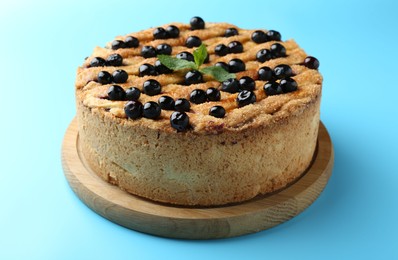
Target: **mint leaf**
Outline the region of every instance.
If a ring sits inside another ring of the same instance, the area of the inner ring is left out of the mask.
[[[206,46],[203,44],[201,44],[197,49],[193,51],[193,54],[195,62],[198,68],[202,65],[208,54],[207,51]]]
[[[235,78],[236,77],[235,74],[231,73],[228,72],[221,67],[217,66],[209,66],[199,70],[202,72],[202,73],[210,75],[215,79],[220,82],[222,82],[231,78]]]
[[[172,70],[191,69],[198,69],[198,67],[194,62],[176,58],[169,55],[165,55],[161,54],[163,55],[158,55],[157,57],[162,64],[168,68]]]

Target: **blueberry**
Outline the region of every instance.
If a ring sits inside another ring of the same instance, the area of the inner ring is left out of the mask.
[[[222,82],[221,89],[222,91],[231,93],[235,93],[239,91],[240,89],[240,85],[238,80],[233,78],[231,78],[227,80]]]
[[[146,63],[145,63],[141,65],[140,64],[139,71],[139,76],[141,77],[150,75],[152,76],[157,75],[157,71],[156,71],[154,66],[150,64]]]
[[[139,46],[139,40],[135,37],[131,36],[127,36],[129,37],[126,37],[125,42],[126,47],[131,48],[135,48]]]
[[[141,102],[137,101],[128,101],[124,107],[125,114],[126,114],[128,118],[132,119],[136,119],[141,117],[143,112],[143,107]]]
[[[157,103],[153,101],[148,101],[150,102],[146,102],[143,106],[143,117],[150,119],[155,119],[159,117],[161,113],[161,109],[158,103]]]
[[[229,72],[233,73],[240,72],[245,70],[245,64],[242,60],[238,59],[231,59],[228,64],[229,68]]]
[[[206,90],[206,94],[209,101],[220,101],[221,97],[221,94],[219,90],[215,88],[211,87]]]
[[[273,70],[270,68],[266,66],[264,66],[259,69],[257,73],[258,74],[258,78],[259,80],[268,81],[273,79]]]
[[[94,57],[90,62],[90,67],[101,67],[106,66],[106,63],[105,59],[104,59],[100,57]]]
[[[214,50],[216,55],[220,56],[224,56],[228,54],[229,54],[230,50],[229,49],[226,45],[222,44],[218,44],[215,48],[215,50]]]
[[[186,39],[185,46],[189,48],[198,47],[202,44],[202,42],[200,38],[196,36],[190,36]]]
[[[228,64],[227,64],[224,62],[218,62],[214,65],[222,68],[226,71],[229,72],[229,68]]]
[[[156,48],[156,54],[170,55],[172,52],[172,47],[168,44],[159,44]]]
[[[229,37],[234,36],[239,34],[237,29],[235,28],[227,28],[224,35],[225,37]]]
[[[127,81],[128,77],[128,75],[126,71],[122,70],[115,70],[112,74],[113,78],[113,82],[118,83],[125,83]]]
[[[184,81],[186,85],[197,84],[203,82],[203,78],[202,73],[196,70],[191,70],[186,73],[184,79],[186,80]]]
[[[160,27],[156,28],[155,28],[153,32],[154,39],[164,39],[168,38],[168,34],[166,30],[164,28]]]
[[[279,64],[281,65],[277,65],[274,69],[274,74],[275,78],[280,79],[281,79],[293,76],[293,72],[290,66],[285,64]]]
[[[212,117],[223,118],[225,116],[226,112],[224,108],[225,107],[219,106],[215,106],[211,107],[209,111],[209,115],[214,116]]]
[[[205,91],[200,89],[194,89],[190,94],[190,100],[192,103],[199,104],[203,103],[207,101],[207,96]]]
[[[161,109],[168,110],[174,110],[174,106],[175,102],[174,99],[169,96],[161,96],[158,100],[159,106],[160,104]]]
[[[260,30],[257,30],[252,33],[251,38],[255,43],[263,43],[268,41],[268,37],[267,36],[265,32],[264,34],[264,32]]]
[[[210,62],[210,56],[208,53],[203,63],[205,63],[205,64]]]
[[[286,56],[286,51],[285,47],[281,44],[277,43],[275,43],[271,45],[270,49],[271,55],[272,53],[273,58],[284,57]]]
[[[116,53],[109,55],[106,60],[106,64],[109,66],[121,66],[123,62],[123,60],[122,56]]]
[[[265,83],[263,87],[265,94],[269,96],[274,95],[282,94],[283,93],[282,89],[277,82],[273,81],[271,81],[266,83]]]
[[[254,90],[256,85],[254,80],[250,77],[248,76],[244,76],[239,79],[240,89],[241,90],[248,90],[252,91]]]
[[[269,40],[272,41],[270,40],[275,41],[281,41],[281,35],[278,31],[272,30],[268,30],[266,34]]]
[[[171,126],[177,130],[179,132],[185,131],[189,126],[189,119],[188,115],[184,112],[181,112],[177,111],[178,112],[173,112],[170,117],[170,122]]]
[[[126,89],[126,100],[134,101],[138,100],[141,94],[141,92],[138,88],[134,87],[133,87]]]
[[[120,101],[125,100],[126,94],[123,88],[118,85],[113,85],[109,87],[107,91],[108,97],[109,100]]]
[[[157,95],[161,93],[161,86],[159,82],[153,79],[149,79],[143,83],[143,92],[148,95],[151,96]]]
[[[315,69],[315,70],[319,68],[320,62],[319,64],[319,60],[314,57],[310,56],[309,56],[305,58],[304,62],[304,66],[305,66],[311,69]]]
[[[145,58],[157,57],[156,56],[157,54],[155,48],[151,46],[143,46],[141,50],[141,55]]]
[[[100,71],[97,76],[97,82],[104,85],[105,84],[110,84],[113,80],[112,76],[109,72],[105,71]]]
[[[155,69],[158,74],[168,74],[173,72],[174,71],[168,68],[164,65],[158,60],[156,60],[154,66]]]
[[[243,90],[238,94],[237,99],[236,98],[239,107],[242,107],[256,102],[256,96],[253,91]]]
[[[243,45],[238,41],[233,41],[228,44],[228,48],[230,53],[242,53],[243,51]]]
[[[166,30],[168,34],[169,37],[171,38],[175,38],[179,37],[180,32],[179,28],[173,25],[171,25],[167,27]]]
[[[280,81],[279,85],[284,93],[292,92],[297,90],[298,85],[297,83],[294,79],[290,78],[285,78]]]
[[[262,49],[258,51],[256,55],[256,58],[258,62],[262,62],[262,63],[271,59],[272,59],[272,55],[270,51],[271,50],[266,49]]]
[[[189,112],[190,110],[190,104],[188,100],[184,98],[180,98],[176,100],[175,101],[174,108],[176,111],[185,112]]]
[[[185,52],[181,52],[176,55],[176,58],[180,59],[184,59],[185,60],[194,62],[194,57],[191,53],[184,51]]]
[[[194,16],[196,17],[191,18],[190,22],[191,28],[191,30],[203,29],[205,28],[205,24],[204,20],[200,17]]]
[[[112,49],[115,50],[122,48],[125,48],[126,46],[124,41],[120,40],[114,40],[111,44]]]

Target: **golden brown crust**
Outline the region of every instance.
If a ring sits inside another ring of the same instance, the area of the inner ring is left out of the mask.
[[[140,39],[140,47],[115,50],[97,47],[94,52],[78,70],[76,82],[76,99],[80,141],[84,155],[97,174],[107,181],[131,193],[157,201],[183,205],[197,205],[208,206],[239,202],[250,199],[260,194],[265,194],[284,187],[300,176],[310,163],[315,149],[319,122],[319,111],[321,96],[322,77],[317,70],[311,70],[301,65],[307,55],[292,39],[283,43],[287,50],[287,57],[273,59],[263,63],[255,61],[255,54],[259,49],[267,48],[275,42],[256,44],[249,39],[253,30],[238,29],[240,35],[227,38],[222,37],[226,28],[237,27],[226,23],[212,24],[206,23],[206,30],[190,31],[187,25],[173,23],[181,28],[181,37],[177,39],[153,40],[152,29],[130,34]],[[256,89],[257,103],[238,108],[235,101],[237,94],[221,92],[221,100],[217,102],[207,102],[197,105],[191,103],[191,110],[188,114],[192,128],[185,132],[178,132],[170,126],[169,119],[172,111],[162,110],[160,118],[156,120],[141,118],[137,120],[126,119],[123,109],[126,101],[111,101],[104,98],[109,85],[101,85],[94,81],[99,71],[105,70],[111,72],[121,68],[129,73],[128,83],[118,84],[126,89],[132,86],[142,89],[142,83],[149,78],[157,79],[163,87],[160,95],[152,96],[141,95],[140,102],[155,101],[162,95],[168,95],[174,98],[188,98],[191,91],[197,88],[205,90],[209,87],[219,87],[220,83],[206,76],[205,83],[186,86],[180,85],[182,74],[178,72],[166,75],[138,77],[138,66],[144,63],[153,64],[156,58],[144,59],[138,56],[143,45],[153,45],[167,43],[173,46],[173,54],[188,49],[181,46],[189,35],[198,35],[208,47],[211,65],[219,61],[226,61],[238,57],[246,62],[246,70],[236,74],[237,78],[247,75],[256,80]],[[264,65],[272,68],[280,64],[289,64],[295,74],[294,79],[298,84],[298,91],[267,97],[262,88],[265,82],[257,80],[257,70]],[[125,59],[122,67],[98,67],[88,68],[89,61],[94,57],[106,58],[110,53],[119,53]],[[214,46],[220,43],[226,44],[234,40],[239,40],[243,44],[245,52],[221,57],[214,55]],[[208,115],[209,107],[221,104],[227,111],[226,117],[220,119]]]

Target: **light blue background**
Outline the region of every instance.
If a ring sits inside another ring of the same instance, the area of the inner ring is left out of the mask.
[[[222,3],[214,1],[109,1],[14,1],[8,3],[0,2],[0,105],[1,109],[0,146],[0,259],[293,259],[398,259],[398,130],[397,124],[398,86],[397,80],[398,4],[391,1],[226,1]],[[324,76],[324,86],[321,116],[331,135],[335,149],[335,167],[329,184],[316,202],[296,218],[269,230],[237,238],[205,241],[191,241],[160,238],[125,229],[98,216],[81,203],[68,186],[63,174],[60,157],[61,144],[65,130],[74,116],[74,81],[76,68],[96,45],[103,45],[115,36],[174,21],[188,22],[193,15],[200,15],[207,21],[228,21],[244,28],[266,28],[281,31],[283,39],[294,38],[311,55],[316,56],[321,62],[320,70]]]

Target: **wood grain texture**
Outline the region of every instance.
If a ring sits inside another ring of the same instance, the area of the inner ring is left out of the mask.
[[[114,186],[103,181],[85,163],[84,158],[80,152],[78,136],[77,123],[74,118],[67,130],[64,139],[62,149],[62,162],[65,175],[71,187],[78,197],[89,207],[97,213],[113,222],[134,230],[160,236],[177,238],[194,239],[208,239],[232,237],[256,232],[270,228],[290,219],[297,215],[314,202],[326,185],[331,174],[333,166],[334,158],[332,142],[326,129],[321,122],[318,137],[318,147],[312,164],[299,180],[283,190],[271,195],[259,197],[241,204],[207,208],[197,208],[181,207],[156,203],[127,193]]]

